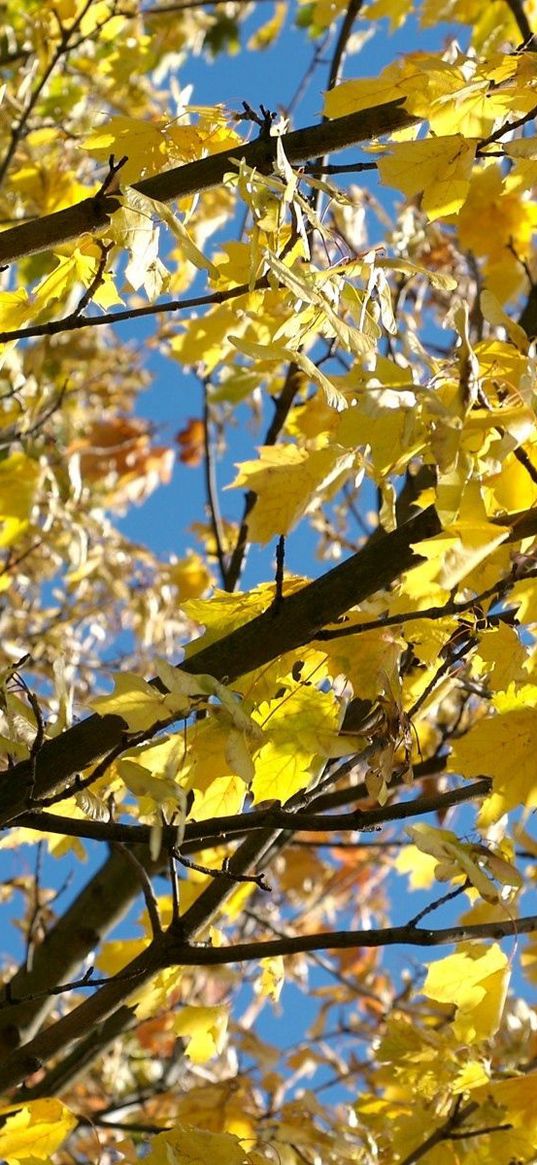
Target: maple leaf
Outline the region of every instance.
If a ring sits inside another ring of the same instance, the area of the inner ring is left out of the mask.
[[[205,1007],[201,1006],[188,1006],[183,1008],[174,1020],[174,1029],[177,1036],[187,1038],[186,1053],[194,1064],[202,1064],[221,1051],[225,1043],[228,1019],[228,1010],[222,1006]]]
[[[203,1129],[177,1124],[173,1131],[158,1134],[154,1137],[151,1150],[146,1158],[148,1165],[183,1165],[205,1165],[209,1160],[215,1165],[248,1165],[251,1159],[242,1148],[237,1137],[228,1133],[216,1133]]]
[[[0,1153],[8,1165],[12,1162],[26,1162],[31,1160],[48,1161],[52,1153],[56,1151],[76,1126],[77,1120],[73,1113],[59,1100],[50,1098],[30,1102],[24,1105],[16,1105],[0,1110],[2,1125],[0,1129]]]
[[[260,460],[241,463],[238,475],[230,488],[240,488],[245,486],[258,496],[250,522],[250,535],[256,542],[265,543],[277,535],[289,533],[317,495],[327,490],[342,473],[352,465],[355,456],[337,446],[313,451],[300,450],[292,445],[273,447],[260,447]]]
[[[395,143],[391,145],[389,155],[379,159],[378,165],[382,181],[403,190],[408,197],[422,193],[422,206],[431,221],[444,216],[457,213],[463,205],[468,195],[473,164],[477,142],[468,142],[460,133],[449,137],[428,139],[406,143]]]
[[[505,1001],[510,974],[508,958],[496,943],[484,951],[474,947],[466,951],[461,951],[429,965],[423,989],[424,994],[440,1002],[453,1004],[456,1008],[453,1030],[455,1038],[468,1043],[491,1038],[499,1026]]]
[[[504,813],[518,805],[524,805],[530,809],[537,805],[537,789],[535,785],[533,760],[537,729],[537,696],[533,685],[526,684],[518,689],[511,683],[506,692],[498,692],[492,702],[495,714],[479,721],[453,746],[449,767],[467,777],[485,773],[493,779],[493,792],[485,801],[479,815],[480,825],[484,827],[498,820]]]

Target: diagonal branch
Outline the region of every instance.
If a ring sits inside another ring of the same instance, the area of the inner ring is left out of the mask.
[[[28,255],[57,247],[86,233],[92,233],[107,226],[111,215],[120,205],[118,198],[101,193],[65,209],[16,226],[0,234],[0,264],[5,265]],[[287,157],[291,164],[305,161],[414,124],[420,119],[406,112],[401,99],[283,135],[281,139]],[[277,137],[261,137],[256,140],[161,173],[134,184],[133,188],[147,197],[166,203],[221,184],[226,173],[236,168],[236,163],[244,160],[246,164],[263,172],[270,172],[276,157]]]
[[[335,621],[351,607],[392,584],[400,574],[418,565],[423,560],[412,546],[438,534],[442,527],[432,505],[389,534],[380,537],[339,565],[284,599],[277,612],[271,608],[221,639],[192,653],[180,666],[188,674],[208,674],[228,683],[261,667],[282,655],[310,643],[322,628]],[[7,824],[29,808],[29,796],[40,798],[65,785],[72,776],[123,744],[128,748],[129,741],[123,720],[117,715],[92,716],[77,723],[57,737],[44,743],[37,756],[13,767],[0,779],[0,827]],[[511,528],[505,542],[514,542],[537,533],[537,512],[536,508],[500,517],[500,525]],[[173,721],[168,720],[154,726],[144,737],[149,738]],[[162,690],[161,682],[152,680],[153,685]]]
[[[423,561],[412,549],[413,543],[432,537],[441,531],[440,523],[434,508],[430,507],[393,532],[380,538],[347,560],[283,600],[277,612],[270,609],[216,642],[189,655],[180,668],[190,674],[205,673],[230,682],[260,667],[281,655],[309,643],[317,631],[378,590],[388,587],[399,575]],[[43,745],[36,757],[13,767],[0,781],[0,825],[4,825],[29,808],[28,797],[41,798],[66,783],[69,778],[124,742],[128,746],[124,723],[120,716],[110,715],[102,717],[94,714]],[[149,736],[170,721],[154,726]]]

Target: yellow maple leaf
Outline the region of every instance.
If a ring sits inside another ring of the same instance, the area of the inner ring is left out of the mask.
[[[13,1106],[0,1109],[1,1126],[0,1131],[0,1155],[6,1163],[34,1160],[48,1161],[65,1139],[77,1125],[77,1119],[60,1100],[51,1098],[32,1101],[27,1104]]]
[[[30,299],[26,290],[21,288],[16,290],[0,290],[0,330],[7,331],[18,329],[26,323],[33,309]]]
[[[130,961],[138,956],[145,949],[147,944],[145,939],[134,939],[110,940],[104,944],[96,959],[96,964],[105,975],[113,976],[123,969]]]
[[[164,578],[173,586],[177,588],[179,600],[184,601],[202,596],[208,589],[211,583],[211,577],[206,564],[200,555],[192,552],[183,558],[172,562],[163,571]]]
[[[242,1148],[239,1139],[231,1133],[210,1131],[189,1125],[175,1124],[173,1129],[156,1135],[152,1139],[150,1152],[143,1158],[146,1165],[183,1165],[227,1165],[249,1165],[251,1158]]]
[[[426,443],[426,433],[421,419],[415,394],[411,389],[396,390],[389,387],[377,387],[374,380],[356,405],[339,416],[334,438],[344,448],[355,449],[361,446],[369,446],[374,475],[377,482],[390,472],[402,474],[413,457],[417,455]]]
[[[407,54],[403,59],[391,63],[376,77],[353,79],[342,82],[325,94],[324,115],[329,118],[341,117],[347,114],[406,97],[405,108],[419,116],[429,116],[434,101],[458,90],[464,82],[463,71],[432,54],[416,52]]]
[[[41,473],[38,463],[21,452],[15,452],[0,462],[0,547],[9,546],[27,529],[35,496]]]
[[[119,115],[111,118],[105,125],[87,135],[83,147],[99,160],[106,161],[112,153],[117,159],[126,155],[127,159],[121,170],[121,182],[128,184],[145,175],[160,172],[172,152],[178,160],[190,160],[199,154],[201,144],[196,129],[191,126],[175,127],[175,149],[171,149],[172,140],[168,135],[168,123],[163,119],[156,122]],[[180,129],[180,139],[176,132]]]
[[[202,1064],[221,1052],[225,1044],[228,1021],[228,1009],[224,1006],[184,1006],[174,1019],[174,1031],[178,1037],[186,1037],[188,1041],[184,1053],[196,1064]]]
[[[282,956],[278,956],[268,957],[260,960],[261,975],[255,984],[256,993],[262,996],[270,999],[274,1002],[278,1002],[285,979],[285,970],[284,961]]]
[[[435,877],[440,881],[444,882],[464,875],[485,901],[495,903],[506,897],[512,897],[515,892],[521,889],[523,883],[521,876],[512,864],[500,854],[479,843],[462,843],[452,831],[433,827],[423,823],[418,823],[405,830],[419,850],[436,858]],[[495,882],[500,883],[501,891],[496,887]]]
[[[189,815],[190,819],[200,822],[208,820],[218,816],[234,815],[242,810],[246,791],[244,779],[240,776],[228,775],[212,778],[206,789],[195,789],[193,804]]]
[[[169,721],[173,715],[179,716],[188,713],[189,701],[187,695],[165,694],[134,673],[115,673],[114,680],[114,691],[110,695],[95,697],[89,704],[101,717],[109,714],[121,717],[131,732],[144,731],[161,721]]]
[[[124,783],[133,795],[138,799],[148,801],[149,805],[140,805],[141,812],[145,815],[151,808],[168,806],[175,809],[182,796],[181,790],[173,780],[160,775],[156,776],[144,766],[129,758],[122,758],[117,765],[117,770]]]
[[[315,496],[327,490],[345,469],[350,468],[354,460],[354,453],[350,453],[337,445],[309,452],[293,445],[261,446],[259,461],[248,461],[240,463],[238,476],[229,488],[246,488],[255,492],[257,500],[249,519],[249,534],[253,541],[264,543],[281,534],[288,534],[305,512]]]
[[[313,686],[298,686],[279,699],[261,704],[254,714],[264,728],[268,741],[260,749],[255,759],[255,774],[251,788],[255,802],[275,799],[284,803],[297,791],[309,785],[315,774],[315,759],[329,756],[331,744],[337,737],[341,712],[339,704],[332,692],[322,693]]]
[[[254,618],[271,605],[274,597],[274,584],[264,583],[247,592],[236,591],[232,594],[215,589],[210,599],[197,599],[185,601],[184,610],[188,618],[206,627],[204,634],[185,647],[186,658],[195,651],[207,646]],[[292,590],[297,589],[305,583],[306,579],[293,579]],[[289,593],[289,581],[285,579],[285,593]]]
[[[478,648],[474,658],[474,665],[480,674],[486,677],[487,688],[495,692],[507,690],[511,683],[519,683],[529,678],[523,667],[528,658],[528,653],[515,629],[502,622],[498,627],[493,627],[481,633]]]
[[[416,846],[409,845],[401,849],[394,862],[394,868],[401,874],[409,874],[408,885],[411,890],[429,889],[434,883],[437,859],[431,855],[419,850]]]
[[[409,142],[392,143],[389,154],[379,159],[378,166],[381,179],[385,185],[395,186],[410,198],[422,192],[422,207],[431,221],[443,216],[458,213],[467,198],[477,142],[467,140],[459,134]]]
[[[461,1094],[472,1089],[480,1087],[487,1084],[490,1078],[490,1070],[487,1072],[487,1065],[480,1061],[471,1061],[465,1065],[457,1074],[452,1083],[451,1090],[454,1095]]]
[[[428,966],[428,972],[422,990],[426,996],[439,1002],[452,1004],[457,1008],[453,1028],[455,1037],[465,1043],[471,1043],[492,1037],[499,1028],[510,977],[509,959],[496,943],[486,949],[473,947],[458,952]]]
[[[488,289],[504,303],[523,286],[524,272],[521,261],[531,254],[532,237],[536,227],[537,213],[534,202],[520,189],[514,176],[505,176],[502,166],[494,159],[490,159],[473,172],[465,203],[458,217],[457,224],[461,246],[479,256],[485,256],[484,278]]]
[[[504,813],[521,804],[532,810],[537,806],[537,783],[535,777],[535,755],[537,747],[537,693],[533,685],[527,684],[517,689],[511,684],[506,693],[498,693],[491,702],[496,713],[477,722],[465,736],[454,742],[449,762],[449,770],[470,777],[486,774],[493,779],[493,793],[485,800],[479,815],[479,826],[485,828],[498,820]]]

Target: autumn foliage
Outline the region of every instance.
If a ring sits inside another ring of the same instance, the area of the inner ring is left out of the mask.
[[[537,262],[532,241],[537,223],[537,2],[533,0],[299,0],[176,0],[6,0],[0,43],[0,400],[1,852],[4,951],[0,1000],[0,1158],[10,1163],[193,1165],[527,1165],[537,1160],[537,914],[533,910],[537,865],[537,666]],[[272,60],[274,114],[253,91],[216,106],[205,103],[202,67],[236,54],[236,62]],[[157,490],[170,551],[128,536],[130,514]],[[182,530],[171,502],[174,458],[185,498],[193,481],[204,500]],[[278,92],[299,36],[308,50],[292,91]],[[159,392],[176,401],[172,426],[150,416]],[[371,76],[377,45],[387,38],[394,52]]]

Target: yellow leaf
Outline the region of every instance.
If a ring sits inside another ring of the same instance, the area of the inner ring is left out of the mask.
[[[184,558],[172,562],[166,570],[166,575],[171,585],[177,588],[179,600],[182,602],[189,599],[201,597],[208,589],[212,580],[206,564],[199,554],[191,553]]]
[[[100,951],[96,959],[97,965],[104,974],[113,976],[123,969],[130,961],[138,956],[145,949],[147,944],[145,939],[125,939],[107,941]]]
[[[248,785],[254,777],[254,767],[252,759],[251,750],[248,745],[246,735],[243,731],[236,729],[231,729],[228,735],[225,748],[225,755],[230,767],[230,771],[238,776]]]
[[[407,832],[418,849],[435,857],[438,861],[435,871],[435,877],[440,881],[447,881],[464,874],[486,902],[496,902],[503,898],[512,897],[514,892],[522,887],[522,878],[516,869],[501,855],[478,843],[462,843],[452,831],[436,828],[420,822],[407,828]],[[497,880],[504,889],[499,891],[495,884]]]
[[[348,453],[338,445],[309,452],[293,445],[261,446],[259,461],[247,461],[240,464],[238,476],[229,488],[246,488],[255,492],[257,500],[249,519],[249,534],[253,541],[264,543],[281,534],[287,534],[296,524],[316,495],[327,489],[343,471],[351,466],[354,460],[354,453]]]
[[[0,547],[11,545],[28,527],[32,508],[41,472],[38,464],[24,453],[15,452],[0,462]]]
[[[411,890],[429,889],[434,882],[437,859],[431,855],[419,850],[416,846],[404,846],[394,861],[394,868],[401,874],[409,874],[408,885]]]
[[[27,292],[23,288],[11,291],[0,291],[0,330],[5,331],[16,330],[26,323],[30,314],[33,309]]]
[[[218,816],[228,816],[242,811],[246,792],[244,779],[240,776],[215,776],[204,790],[194,789],[194,799],[189,818],[199,822],[211,819]]]
[[[428,966],[428,972],[422,990],[425,995],[439,1002],[453,1004],[457,1009],[453,1029],[456,1038],[464,1042],[471,1043],[492,1037],[499,1028],[510,977],[509,960],[498,945],[494,944],[485,950],[472,947],[465,951],[460,951]]]
[[[89,704],[101,717],[109,714],[121,717],[130,731],[144,731],[161,721],[168,721],[174,716],[187,715],[190,704],[188,697],[178,694],[162,694],[142,678],[133,673],[116,673],[114,678],[115,688],[111,695],[94,698]]]
[[[466,734],[454,743],[449,763],[449,770],[470,778],[484,773],[493,779],[493,793],[485,800],[479,816],[480,827],[484,828],[498,820],[504,813],[520,804],[532,809],[537,806],[537,784],[535,778],[535,756],[537,748],[537,692],[533,685],[528,684],[515,691],[513,684],[506,693],[497,694],[493,702],[496,713],[479,721]]]
[[[237,1137],[229,1133],[217,1133],[176,1123],[173,1130],[158,1134],[152,1138],[150,1151],[143,1159],[146,1165],[249,1165],[251,1159],[242,1148]]]
[[[275,956],[260,960],[261,974],[255,985],[256,992],[263,997],[269,998],[274,1002],[278,1002],[285,979],[285,970],[283,956]]]
[[[0,1132],[0,1156],[9,1165],[13,1162],[25,1161],[29,1159],[48,1161],[76,1126],[77,1119],[66,1106],[56,1099],[42,1099],[0,1110],[1,1125]]]
[[[422,193],[422,206],[431,221],[443,216],[457,213],[463,205],[467,197],[477,142],[468,141],[459,134],[447,137],[426,139],[410,142],[393,143],[390,147],[390,155],[380,158],[378,163],[381,179],[384,184],[394,186],[409,197]]]
[[[274,13],[267,21],[258,28],[250,38],[248,42],[248,49],[252,51],[258,51],[263,50],[273,44],[277,38],[282,28],[287,12],[287,4],[282,0],[278,0],[274,7]]]
[[[535,1101],[537,1090],[537,1073],[531,1071],[506,1079],[488,1082],[484,1089],[484,1095],[492,1100],[494,1104],[505,1108],[508,1120],[515,1127],[531,1131],[534,1138],[537,1121],[537,1107]],[[535,1148],[535,1143],[532,1139],[532,1148]]]
[[[228,1020],[228,1009],[224,1006],[185,1006],[177,1015],[174,1020],[174,1029],[177,1037],[186,1037],[188,1042],[184,1053],[196,1064],[203,1064],[223,1050],[226,1039]]]
[[[528,677],[523,667],[529,657],[515,629],[502,622],[498,627],[493,627],[481,633],[477,652],[473,660],[479,669],[479,674],[485,676],[487,688],[495,692],[506,691],[511,683],[520,683]]]
[[[181,790],[172,780],[159,776],[155,776],[145,767],[128,758],[122,758],[117,765],[118,772],[128,789],[138,798],[149,798],[156,806],[169,805],[176,806],[181,797]]]
[[[518,188],[514,177],[504,175],[502,162],[492,159],[473,171],[467,199],[457,220],[461,247],[485,258],[484,277],[487,288],[502,304],[523,288],[524,273],[521,261],[531,255],[532,239],[536,226],[537,212],[534,201]]]
[[[135,1010],[138,1021],[142,1021],[146,1019],[154,1019],[158,1012],[167,1009],[170,1005],[170,997],[178,986],[181,976],[181,968],[173,966],[160,971],[141,987],[130,997],[129,1004]]]
[[[310,784],[316,770],[315,759],[328,756],[331,744],[338,732],[340,716],[340,707],[333,694],[320,692],[312,686],[305,686],[285,694],[283,698],[260,705],[255,714],[262,724],[269,739],[259,751],[255,760],[255,775],[251,789],[255,802],[275,799],[284,803],[296,792]]]
[[[175,160],[191,159],[200,153],[199,135],[193,126],[176,127],[175,140],[168,134],[168,123],[162,119],[158,122],[115,115],[104,125],[86,137],[83,147],[101,161],[107,161],[111,153],[117,158],[127,155],[127,159],[120,173],[121,182],[129,185],[139,177],[161,171],[171,153]],[[177,136],[177,128],[181,133],[181,142]]]
[[[198,269],[207,270],[213,279],[219,279],[219,270],[210,260],[206,258],[197,246],[181,220],[170,209],[166,204],[154,199],[144,198],[143,203],[148,203],[148,208],[152,208],[166,224],[173,235],[179,242],[185,258]]]
[[[419,412],[416,396],[410,388],[399,391],[389,388],[380,388],[373,382],[357,403],[339,417],[334,439],[343,447],[352,449],[369,446],[374,475],[377,482],[390,472],[402,474],[409,463],[425,445],[426,434]]]
[[[490,1078],[490,1073],[488,1073],[484,1064],[480,1061],[471,1061],[462,1068],[453,1081],[451,1087],[452,1094],[456,1095],[487,1084]]]
[[[496,296],[486,289],[481,292],[480,301],[481,310],[485,320],[490,323],[496,328],[500,327],[505,329],[507,335],[513,343],[522,353],[526,353],[528,349],[528,338],[524,329],[507,315]]]
[[[508,536],[509,528],[490,524],[476,504],[473,517],[471,504],[479,490],[474,490],[472,482],[463,495],[461,509],[458,519],[445,528],[442,533],[427,541],[414,544],[414,549],[428,561],[431,567],[436,559],[436,568],[428,577],[447,593],[470,574],[475,568],[492,554]]]

